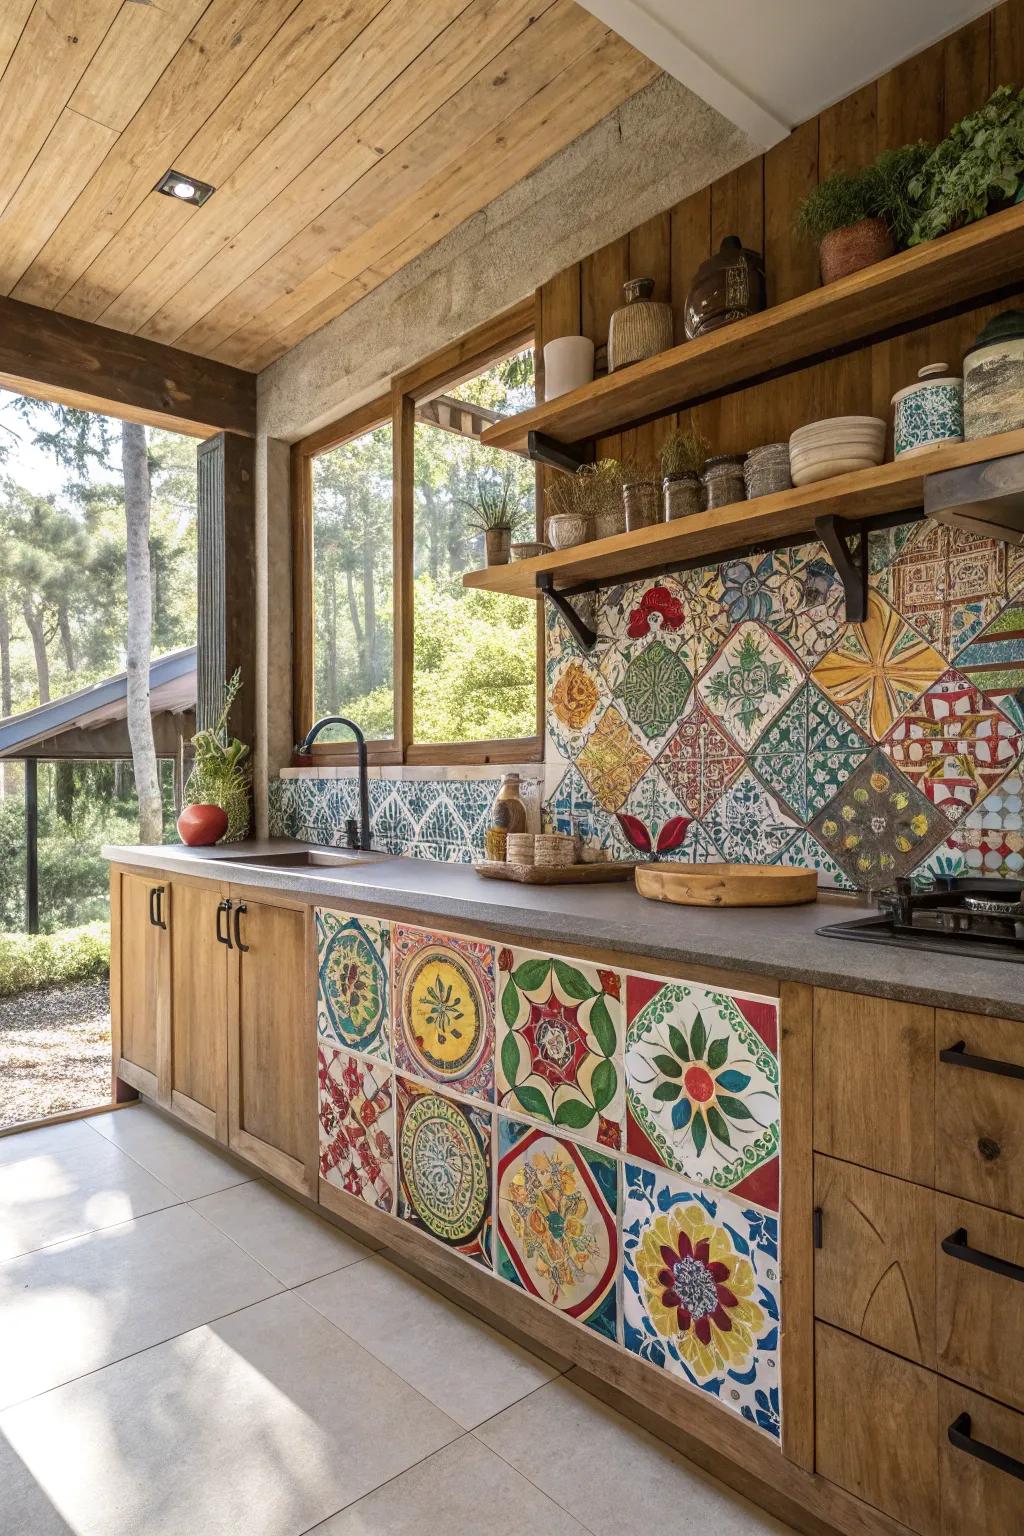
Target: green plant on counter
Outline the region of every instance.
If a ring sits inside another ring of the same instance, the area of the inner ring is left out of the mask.
[[[481,533],[507,529],[513,534],[522,528],[527,511],[516,485],[513,470],[506,470],[503,475],[483,473],[478,476],[472,497],[462,499],[461,504],[469,514],[465,524],[470,531]]]
[[[660,458],[663,477],[677,476],[690,471],[700,474],[710,450],[710,442],[698,430],[678,428],[663,442]]]
[[[194,767],[187,784],[185,797],[188,803],[217,804],[228,815],[228,826],[223,841],[236,841],[247,836],[250,819],[249,788],[250,784],[249,747],[228,733],[227,722],[241,685],[241,670],[237,669],[224,687],[221,713],[213,727],[199,732],[193,737]]]
[[[995,205],[1018,199],[1024,174],[1024,91],[1000,85],[982,108],[961,118],[929,156],[909,184],[909,193],[921,207],[910,236],[910,244],[920,243],[985,216]]]

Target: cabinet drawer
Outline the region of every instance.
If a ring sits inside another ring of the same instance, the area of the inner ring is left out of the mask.
[[[940,1378],[938,1385],[939,1404],[941,1536],[1020,1536],[1024,1523],[1024,1416]]]
[[[1024,1220],[939,1194],[936,1198],[936,1323],[937,1363],[939,1371],[1019,1409],[1024,1409]]]
[[[936,1017],[937,1056],[936,1073],[936,1186],[949,1193],[1024,1216],[1024,1023],[940,1010]]]

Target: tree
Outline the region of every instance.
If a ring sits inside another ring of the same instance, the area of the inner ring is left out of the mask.
[[[163,813],[150,706],[149,678],[152,643],[152,605],[149,540],[151,500],[151,486],[145,427],[128,421],[121,423],[121,449],[126,521],[127,639],[127,722],[139,807],[140,841],[145,844],[162,842]]]

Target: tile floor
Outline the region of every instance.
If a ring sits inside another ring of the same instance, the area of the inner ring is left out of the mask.
[[[563,1368],[510,1342],[369,1248],[309,1212],[147,1106],[139,1105],[104,1116],[0,1139],[0,1506],[4,1536],[402,1536],[443,1528],[446,1536],[474,1536],[495,1525],[506,1536],[644,1536],[652,1529],[734,1536],[784,1536],[787,1530],[583,1391]]]

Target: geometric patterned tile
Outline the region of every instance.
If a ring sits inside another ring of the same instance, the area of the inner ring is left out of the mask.
[[[888,758],[952,821],[958,820],[1011,770],[1021,754],[1021,736],[1003,713],[955,669],[948,670],[894,726],[881,745]]]
[[[667,783],[684,804],[699,817],[703,818],[738,775],[744,764],[743,754],[718,725],[712,712],[695,696],[689,710],[657,761],[657,765]]]
[[[646,741],[663,740],[677,725],[691,691],[692,677],[685,663],[677,653],[658,639],[640,648],[636,648],[627,663],[615,695],[626,716]]]
[[[722,796],[704,820],[704,826],[727,860],[734,862],[767,864],[773,861],[798,833],[800,825],[750,770],[746,769],[735,781],[727,794]]]
[[[631,1352],[715,1397],[723,1405],[775,1438],[780,1438],[778,1219],[749,1208],[729,1195],[696,1191],[668,1172],[625,1163],[623,1310],[625,1345]]]
[[[620,808],[635,785],[650,766],[652,758],[636,740],[618,709],[613,705],[606,709],[577,759],[577,763],[599,805],[607,811],[614,812]]]
[[[506,1279],[610,1339],[617,1340],[618,1204],[618,1163],[606,1154],[557,1137],[551,1131],[500,1116],[498,1120],[498,1146],[495,1269]]]
[[[324,1042],[361,1051],[388,1061],[392,1060],[389,1038],[389,975],[390,925],[384,921],[346,916],[328,909],[314,909],[318,951],[318,1034]]]
[[[748,751],[801,685],[804,674],[793,653],[759,623],[745,622],[737,628],[699,680],[698,691],[703,701],[743,751]]]
[[[811,823],[810,830],[861,889],[876,892],[890,885],[896,877],[908,874],[948,832],[948,822],[932,803],[891,764],[882,751],[877,749],[868,756],[835,797],[823,809]]]
[[[1016,879],[1024,877],[1024,783],[1020,770],[1016,770],[1009,775],[960,821],[943,846],[944,850],[962,861],[964,872],[972,875]]]
[[[1006,598],[1006,543],[927,521],[916,528],[900,549],[888,574],[888,596],[894,607],[945,657],[953,658],[995,615]]]
[[[1024,603],[1017,601],[998,614],[957,657],[957,669],[982,691],[997,702],[1002,710],[1020,727],[1024,728]]]
[[[946,665],[936,650],[921,639],[877,592],[868,593],[867,616],[863,625],[849,625],[840,642],[823,658],[812,674],[814,682],[874,741],[882,740],[893,724],[942,673]]]
[[[389,1213],[393,1212],[395,1181],[395,1115],[392,1072],[382,1064],[367,1061],[322,1043],[318,1049],[320,1177],[335,1187]]]
[[[491,1194],[491,1118],[488,1112],[459,1103],[439,1093],[397,1077],[399,1182],[397,1215],[486,1268],[491,1268],[492,1205]]]
[[[751,758],[752,765],[767,785],[779,793],[801,820],[808,820],[831,798],[859,764],[870,747],[866,739],[810,680],[766,731]]]

